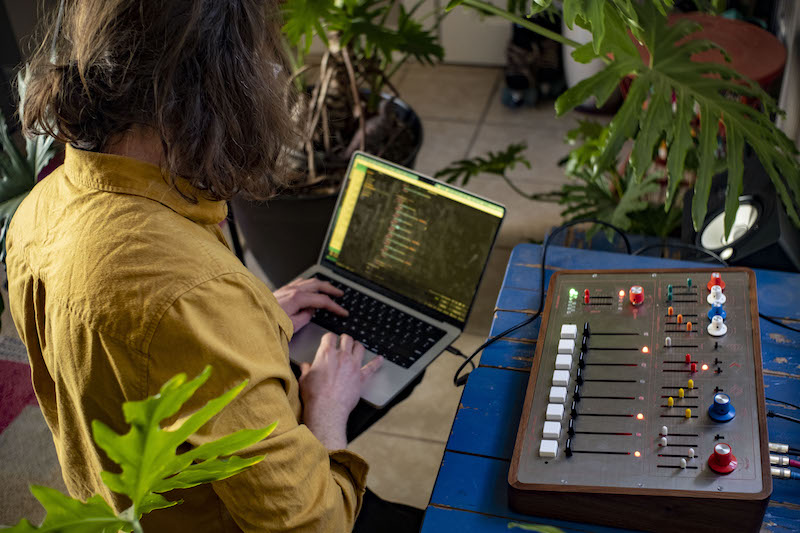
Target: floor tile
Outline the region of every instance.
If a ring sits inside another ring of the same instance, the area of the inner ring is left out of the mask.
[[[437,475],[445,447],[444,443],[397,436],[370,431],[365,433],[350,444],[348,448],[366,459],[370,466],[367,484],[378,496],[386,500],[404,504],[423,509],[427,506]]]
[[[572,114],[558,120],[552,117],[552,113],[540,111],[541,120],[528,125],[483,124],[470,151],[470,157],[482,155],[489,151],[503,150],[512,144],[524,143],[528,146],[524,153],[531,164],[531,170],[521,164],[507,174],[515,182],[536,183],[544,183],[558,186],[565,181],[564,170],[557,164],[572,148],[563,141],[566,133],[576,125],[576,117]]]
[[[443,169],[455,161],[465,158],[474,135],[477,129],[477,124],[449,120],[429,119],[422,119],[424,140],[416,161],[415,169],[424,174],[432,176],[438,171]]]
[[[51,434],[37,405],[26,408],[0,436],[0,524],[10,525],[15,524],[23,517],[34,523],[38,523],[44,518],[44,511],[38,502],[29,491],[29,484],[37,484],[51,487],[66,493],[66,489],[61,476],[61,472]]]
[[[469,122],[478,122],[500,79],[500,69],[493,68],[446,65],[439,65],[432,67],[421,65],[409,65],[407,73],[397,86],[401,98],[409,103],[422,118],[459,120]]]
[[[483,339],[488,335],[493,318],[496,300],[503,281],[507,265],[512,251],[512,247],[496,245],[490,256],[488,264],[476,296],[470,316],[465,328],[465,333],[476,335]]]

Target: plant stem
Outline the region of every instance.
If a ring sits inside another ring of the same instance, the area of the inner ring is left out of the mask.
[[[465,0],[462,4],[500,16],[542,36],[550,39],[570,47],[575,48],[582,46],[582,43],[569,39],[558,33],[547,29],[524,18],[518,16],[481,0]]]
[[[359,128],[361,133],[360,148],[363,152],[365,148],[366,136],[364,111],[361,105],[360,95],[356,83],[354,70],[352,65],[347,47],[342,47],[342,54],[349,80],[354,102],[354,114],[359,121]]]

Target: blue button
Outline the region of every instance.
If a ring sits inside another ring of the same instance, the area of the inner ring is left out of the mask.
[[[712,320],[714,316],[720,316],[724,319],[726,319],[727,313],[723,308],[721,304],[713,304],[712,308],[709,310],[708,315],[709,320]]]
[[[735,409],[731,402],[730,397],[726,394],[722,393],[718,393],[714,395],[714,400],[708,411],[709,416],[714,420],[718,422],[726,422],[732,420],[736,414]]]

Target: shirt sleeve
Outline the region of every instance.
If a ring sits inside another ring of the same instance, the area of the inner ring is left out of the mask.
[[[156,327],[149,347],[148,394],[153,394],[171,377],[181,371],[194,378],[207,364],[213,367],[212,375],[177,416],[185,416],[246,379],[248,384],[238,397],[190,438],[189,444],[196,446],[219,438],[243,428],[260,428],[278,421],[276,430],[263,441],[237,454],[242,456],[267,455],[264,460],[240,474],[213,484],[213,488],[240,528],[245,532],[278,531],[309,532],[350,531],[361,506],[368,466],[360,457],[346,450],[329,452],[307,427],[298,422],[299,404],[297,383],[289,365],[287,335],[279,323],[287,318],[274,316],[282,311],[264,286],[259,287],[243,273],[221,275],[197,285],[178,298],[167,310]]]

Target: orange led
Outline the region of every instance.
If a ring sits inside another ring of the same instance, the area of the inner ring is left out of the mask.
[[[625,291],[624,290],[620,290],[619,293],[619,298],[624,298],[625,294]]]
[[[687,331],[691,332],[692,330],[692,322],[687,322],[686,329]]]
[[[634,454],[635,457],[640,457],[641,455],[642,454],[638,451],[635,451]]]
[[[649,353],[649,348],[646,346],[644,346],[641,351],[646,354]]]
[[[668,308],[668,316],[673,316],[674,312],[674,308],[671,306],[669,307]]]
[[[678,324],[681,324],[683,321],[683,316],[682,314],[678,314],[676,320]]]
[[[643,420],[644,416],[642,413],[638,413],[636,416],[637,419],[639,420]]]
[[[701,369],[704,371],[709,369],[707,368],[709,368],[707,364],[703,364],[701,367]]]

